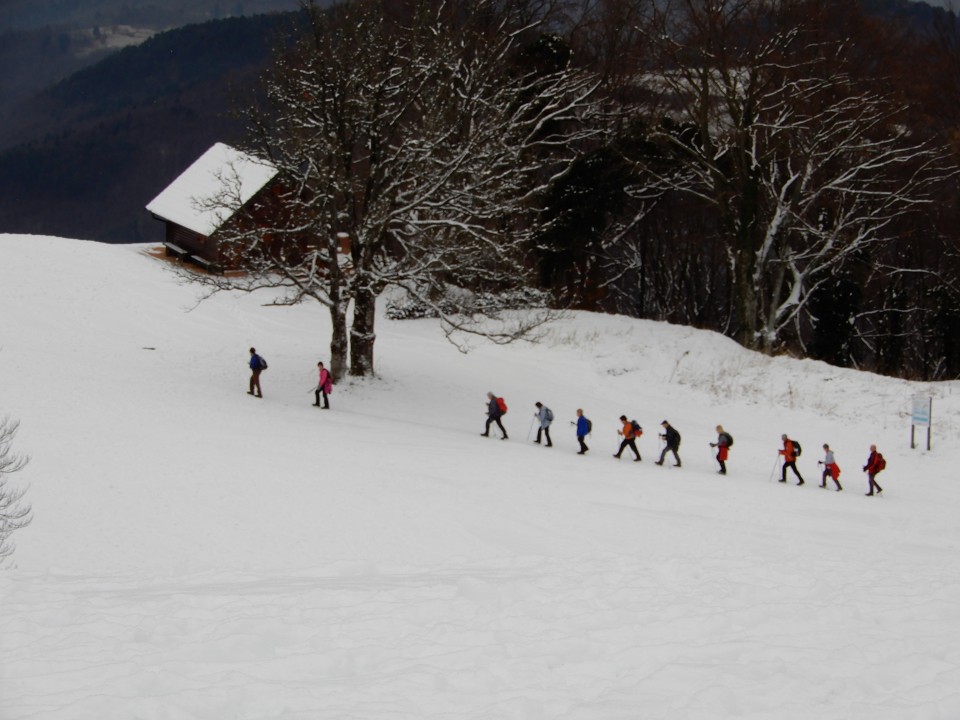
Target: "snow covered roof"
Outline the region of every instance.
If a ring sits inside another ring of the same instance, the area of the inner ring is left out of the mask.
[[[278,173],[271,164],[218,142],[210,148],[146,206],[148,211],[159,217],[206,236],[210,235],[220,227]]]

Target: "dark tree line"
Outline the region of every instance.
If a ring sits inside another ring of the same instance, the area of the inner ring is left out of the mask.
[[[957,231],[960,32],[954,16],[945,14],[920,33],[866,12],[860,6],[829,0],[739,1],[715,4],[678,0],[665,3],[622,2],[596,5],[567,36],[576,56],[606,78],[609,97],[617,103],[620,124],[612,141],[578,160],[552,190],[545,211],[553,222],[537,244],[541,283],[570,306],[666,320],[717,330],[765,352],[789,352],[847,366],[924,379],[955,377],[960,371],[956,337],[960,265],[954,248]]]

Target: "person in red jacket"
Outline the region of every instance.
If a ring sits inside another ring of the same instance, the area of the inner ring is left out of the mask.
[[[782,476],[779,482],[786,483],[786,475],[788,467],[791,468],[798,479],[797,485],[800,486],[805,483],[796,466],[796,455],[793,441],[789,439],[787,435],[782,434],[783,448],[777,452],[784,457],[784,463],[782,469]]]
[[[877,474],[885,468],[885,462],[882,455],[877,452],[876,445],[871,445],[867,464],[863,467],[863,471],[868,473],[869,487],[869,492],[865,495],[870,496],[874,495],[874,489],[878,495],[882,493],[882,488],[876,483],[875,478]]]
[[[619,450],[614,455],[615,459],[620,459],[621,455],[626,448],[630,447],[635,455],[635,462],[641,461],[641,457],[636,445],[636,439],[639,435],[635,432],[632,421],[628,420],[625,415],[621,415],[619,419],[624,427],[617,433],[623,437]]]
[[[330,409],[328,396],[332,390],[332,377],[328,370],[324,367],[323,361],[317,363],[318,371],[319,375],[318,380],[318,385],[315,391],[315,401],[314,406],[319,408],[321,405],[320,400],[322,394],[323,402],[322,409]]]

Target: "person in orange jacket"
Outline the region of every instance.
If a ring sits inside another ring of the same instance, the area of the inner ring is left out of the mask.
[[[622,429],[617,433],[623,437],[618,453],[613,454],[615,458],[619,459],[625,448],[630,447],[635,455],[634,462],[641,461],[641,456],[636,446],[636,438],[642,434],[642,428],[638,433],[634,428],[632,421],[628,420],[624,414],[619,418],[623,425]]]
[[[782,434],[783,448],[777,452],[784,457],[784,463],[782,469],[782,475],[779,482],[785,483],[786,479],[787,467],[791,468],[798,479],[797,485],[800,486],[805,483],[796,466],[796,453],[793,441],[789,439],[787,435]]]

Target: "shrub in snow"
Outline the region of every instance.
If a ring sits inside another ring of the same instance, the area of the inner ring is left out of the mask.
[[[447,288],[441,297],[433,300],[426,299],[426,293],[414,295],[408,292],[391,299],[386,304],[386,317],[396,320],[434,318],[444,315],[481,315],[496,316],[499,312],[507,310],[542,309],[549,307],[550,296],[548,292],[532,288],[520,288],[499,293],[489,292],[474,293],[455,288]]]
[[[28,463],[28,458],[12,451],[12,442],[20,423],[5,418],[0,421],[0,560],[12,554],[14,547],[9,541],[9,536],[16,530],[29,525],[31,508],[21,502],[24,491],[10,486],[8,482],[9,475],[22,469]]]

